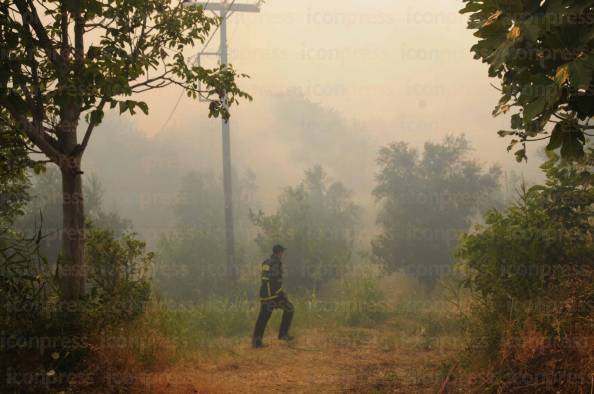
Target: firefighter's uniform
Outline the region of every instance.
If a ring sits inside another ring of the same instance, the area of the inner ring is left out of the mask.
[[[253,344],[257,346],[262,344],[262,340],[267,323],[274,309],[283,309],[282,319],[279,331],[279,339],[285,339],[289,337],[288,333],[294,313],[294,306],[288,299],[282,288],[282,262],[279,256],[274,255],[262,263],[262,271],[260,293],[261,308],[254,331],[253,338]]]

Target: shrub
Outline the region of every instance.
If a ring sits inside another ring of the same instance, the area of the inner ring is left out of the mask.
[[[234,297],[238,296],[236,286],[230,286],[233,277],[226,263],[225,225],[224,202],[220,197],[220,181],[211,173],[190,172],[184,176],[177,199],[173,207],[176,225],[173,230],[163,234],[158,244],[158,255],[155,279],[156,286],[164,297],[180,302],[193,303],[204,299],[228,296],[232,293]],[[254,175],[248,172],[242,177],[233,176],[235,224],[235,238],[236,244],[235,265],[240,271],[245,268],[248,254],[246,245],[251,226],[248,214],[248,206],[256,204],[252,195],[255,188]]]
[[[143,310],[150,298],[151,290],[149,273],[151,269],[154,256],[152,252],[147,253],[145,243],[136,239],[134,233],[126,233],[119,239],[115,238],[113,231],[94,228],[90,228],[86,243],[86,252],[88,268],[88,294],[87,298],[88,318],[94,322],[109,323],[129,320],[138,316]]]
[[[347,302],[347,308],[345,312],[344,321],[348,326],[373,326],[386,320],[387,316],[386,306],[384,303],[384,294],[378,286],[376,279],[369,277],[364,277],[346,281],[344,289],[344,298]]]
[[[582,392],[589,386],[594,350],[590,339],[594,333],[594,321],[592,311],[594,299],[594,265],[593,218],[594,198],[591,155],[580,164],[557,163],[556,157],[543,166],[547,177],[546,184],[525,190],[516,204],[503,211],[493,210],[487,214],[485,224],[463,237],[457,255],[461,261],[460,268],[465,276],[465,285],[472,290],[475,298],[474,313],[470,318],[470,331],[473,343],[471,354],[480,355],[490,365],[496,378],[492,385],[498,390],[506,392]]]
[[[4,301],[0,313],[0,367],[1,371],[0,392],[55,392],[68,387],[71,383],[68,378],[87,367],[94,351],[89,339],[105,328],[127,322],[139,316],[150,296],[148,271],[153,257],[151,253],[145,253],[145,244],[133,238],[133,234],[127,234],[117,240],[110,231],[91,228],[86,241],[89,274],[88,278],[89,294],[78,304],[60,304],[59,290],[52,268],[38,252],[40,231],[35,239],[24,239],[15,232],[0,233],[0,295]],[[73,313],[79,315],[83,324],[72,324]]]
[[[468,157],[471,147],[464,135],[447,137],[440,143],[426,142],[422,153],[402,142],[393,143],[381,149],[377,161],[380,168],[373,194],[381,207],[376,219],[381,232],[372,240],[372,256],[388,272],[402,271],[416,278],[429,290],[434,289],[440,279],[452,271],[453,263],[452,253],[456,246],[459,233],[468,230],[476,215],[482,213],[485,206],[494,203],[498,192],[500,169],[496,167],[486,168]]]
[[[259,231],[256,241],[263,254],[270,254],[272,246],[278,242],[289,248],[284,258],[285,264],[287,286],[292,290],[319,291],[322,285],[327,284],[329,280],[343,278],[348,269],[352,258],[359,209],[352,200],[350,192],[339,182],[330,182],[325,172],[319,165],[305,172],[305,179],[297,186],[287,188],[279,199],[279,206],[275,214],[265,215],[262,211],[251,216]]]

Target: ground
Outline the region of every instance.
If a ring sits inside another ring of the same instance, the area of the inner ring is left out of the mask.
[[[197,359],[181,363],[152,377],[152,381],[147,388],[153,393],[436,393],[446,376],[455,354],[454,341],[429,340],[420,333],[415,334],[399,332],[388,322],[377,328],[354,328],[334,330],[322,329],[304,329],[296,332],[298,338],[292,343],[280,342],[273,337],[273,327],[268,329],[267,347],[255,350],[250,348],[248,337],[239,341],[232,353],[202,360]]]

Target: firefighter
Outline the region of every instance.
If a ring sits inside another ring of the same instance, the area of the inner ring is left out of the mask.
[[[289,341],[293,339],[289,334],[289,330],[294,313],[294,307],[287,297],[282,288],[282,257],[286,249],[281,245],[275,245],[273,248],[273,253],[271,257],[262,263],[262,269],[260,295],[261,302],[259,315],[257,319],[252,340],[252,346],[255,348],[263,347],[263,341],[264,331],[274,309],[283,309],[283,314],[278,336],[279,340]]]

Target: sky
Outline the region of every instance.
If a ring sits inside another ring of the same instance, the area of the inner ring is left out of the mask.
[[[309,166],[318,163],[326,166],[331,177],[344,181],[354,192],[356,199],[365,204],[371,202],[376,154],[381,146],[396,141],[406,141],[419,148],[426,140],[439,141],[449,134],[466,134],[475,149],[472,155],[486,165],[498,164],[507,170],[526,173],[528,179],[537,179],[540,159],[534,154],[537,144],[529,148],[529,164],[517,164],[512,153],[506,152],[507,141],[496,134],[498,130],[509,127],[509,119],[505,116],[494,118],[490,115],[499,98],[499,92],[491,85],[498,82],[487,77],[487,66],[474,59],[470,51],[475,39],[466,26],[466,16],[458,14],[463,2],[448,0],[298,0],[266,0],[258,14],[236,13],[228,21],[230,61],[239,72],[251,76],[238,82],[240,87],[255,97],[253,102],[243,102],[232,110],[231,126],[233,162],[237,169],[250,168],[256,176],[265,207],[273,204],[283,188],[298,181]],[[221,163],[220,120],[207,119],[207,104],[197,102],[183,96],[176,106],[181,90],[170,88],[141,96],[150,106],[149,116],[137,115],[130,119],[131,126],[155,141],[177,140],[182,147],[167,157],[153,157],[147,167],[177,165],[184,168],[209,166],[218,172]],[[206,51],[216,50],[219,44],[217,34]],[[195,54],[203,48],[194,48],[187,54]]]
[[[267,0],[258,14],[238,13],[231,16],[229,23],[230,61],[238,71],[250,75],[250,80],[240,80],[240,86],[255,97],[254,103],[244,103],[233,111],[233,135],[253,131],[251,125],[264,122],[275,93],[299,91],[308,99],[336,111],[368,133],[371,140],[384,143],[398,139],[420,142],[449,133],[466,133],[472,140],[481,157],[488,161],[513,161],[513,155],[502,155],[507,143],[496,135],[496,131],[509,125],[505,117],[493,119],[490,114],[498,99],[498,93],[490,84],[485,65],[473,59],[469,50],[475,39],[467,28],[465,16],[458,13],[462,2],[448,0],[386,1],[342,0]],[[153,135],[161,131],[179,96],[179,91],[174,88],[145,95],[151,107],[150,116],[134,118],[134,122],[147,134]],[[184,97],[165,128],[190,125],[207,113],[206,105]],[[215,50],[219,44],[216,36],[207,50]]]

